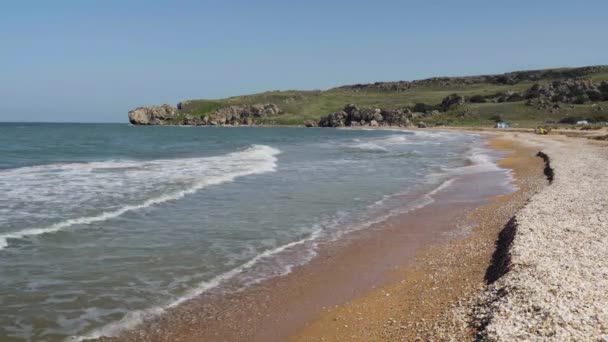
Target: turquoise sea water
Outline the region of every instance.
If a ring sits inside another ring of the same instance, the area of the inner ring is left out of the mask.
[[[314,258],[317,242],[343,237],[346,229],[366,229],[371,221],[433,202],[430,194],[408,204],[392,200],[395,194],[447,186],[455,172],[500,172],[484,149],[481,137],[455,133],[289,128],[151,127],[132,126],[124,124],[12,124],[0,124],[0,340],[59,340],[115,334],[207,290],[233,290],[272,276],[288,273],[292,267]]]

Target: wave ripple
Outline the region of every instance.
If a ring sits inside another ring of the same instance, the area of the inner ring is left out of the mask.
[[[0,250],[6,248],[12,240],[25,238],[31,236],[57,232],[74,225],[85,225],[115,218],[129,212],[179,199],[208,186],[230,182],[239,177],[276,171],[277,155],[282,151],[266,145],[253,145],[245,150],[226,154],[221,156],[143,161],[116,161],[64,164],[54,164],[19,168],[0,172],[0,193],[5,193],[0,202],[0,224],[10,226],[16,223],[26,223],[33,218],[45,221],[61,219],[74,212],[85,214],[42,227],[20,229],[11,232],[0,234]]]

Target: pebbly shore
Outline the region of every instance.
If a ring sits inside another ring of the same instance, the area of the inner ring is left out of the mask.
[[[526,135],[524,140],[522,135],[509,137],[538,148],[546,162],[545,173],[553,182],[542,191],[532,197],[529,202],[515,215],[511,229],[512,242],[504,247],[508,249],[501,274],[482,294],[472,308],[472,316],[479,329],[477,338],[492,341],[532,340],[573,341],[608,341],[608,189],[608,149],[606,145],[583,139]]]

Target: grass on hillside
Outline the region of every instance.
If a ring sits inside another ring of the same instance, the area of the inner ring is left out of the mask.
[[[412,107],[418,102],[437,106],[445,96],[455,93],[464,96],[480,95],[484,96],[491,95],[509,90],[522,91],[529,88],[534,82],[527,81],[511,85],[504,85],[483,83],[473,84],[458,84],[447,86],[432,85],[420,86],[404,91],[387,91],[368,89],[356,91],[338,88],[325,91],[316,90],[310,91],[272,91],[252,95],[240,96],[217,100],[193,100],[183,104],[181,112],[202,116],[227,105],[273,103],[280,107],[284,113],[278,117],[266,118],[265,124],[292,125],[302,125],[305,120],[318,121],[320,117],[342,109],[346,104],[351,103],[364,107],[372,106],[386,108]],[[506,121],[521,127],[532,127],[551,121],[557,122],[565,116],[575,116],[584,118],[599,114],[604,115],[608,114],[608,102],[597,103],[603,108],[598,112],[590,104],[580,105],[562,105],[562,109],[556,113],[526,105],[522,102],[488,103],[469,103],[450,112],[433,117],[424,118],[424,121],[433,125],[470,126],[492,126],[495,122],[490,118],[499,115]],[[602,72],[588,76],[596,82],[608,80],[608,72]],[[550,82],[552,80],[541,80],[541,84]],[[464,111],[468,113],[464,116],[458,114]]]

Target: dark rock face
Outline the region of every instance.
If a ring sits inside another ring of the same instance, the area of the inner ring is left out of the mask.
[[[441,106],[442,111],[448,111],[453,108],[457,107],[465,103],[465,99],[464,97],[457,94],[453,94],[448,96],[443,99],[440,106]]]
[[[321,118],[318,124],[319,127],[345,127],[368,126],[395,126],[404,127],[411,126],[410,118],[412,117],[411,111],[407,109],[402,109],[392,110],[376,108],[360,108],[353,104],[347,104],[342,111],[335,112]]]
[[[244,105],[237,105],[221,108],[211,113],[203,115],[197,115],[185,113],[179,113],[178,110],[184,104],[180,103],[177,108],[168,105],[141,107],[129,112],[129,120],[132,124],[139,125],[167,125],[171,124],[182,125],[252,125],[259,124],[261,118],[277,116],[282,113],[280,109],[277,105],[270,103],[266,104]]]

